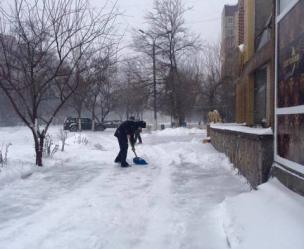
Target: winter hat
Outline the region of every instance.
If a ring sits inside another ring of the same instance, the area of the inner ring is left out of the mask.
[[[137,126],[142,128],[146,128],[146,122],[144,121],[138,121],[137,124]]]

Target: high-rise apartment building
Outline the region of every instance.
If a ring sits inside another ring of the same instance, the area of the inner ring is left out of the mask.
[[[237,39],[238,31],[237,33],[238,21],[237,17],[238,13],[238,5],[225,5],[222,14],[222,26],[221,45],[222,67],[222,78],[230,77],[235,74],[235,50],[237,46]]]
[[[237,35],[236,40],[237,38],[237,44],[239,45],[244,44],[244,17],[245,13],[244,4],[244,0],[239,0],[238,3],[237,21]]]

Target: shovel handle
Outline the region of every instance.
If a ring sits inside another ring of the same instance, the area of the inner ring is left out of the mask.
[[[138,157],[135,151],[136,150],[133,150],[135,157]]]
[[[136,148],[132,148],[132,150],[134,153],[137,158],[137,155],[135,149]]]

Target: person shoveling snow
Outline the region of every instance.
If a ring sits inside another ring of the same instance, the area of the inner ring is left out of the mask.
[[[138,121],[128,120],[124,122],[123,122],[117,129],[114,135],[115,136],[117,137],[120,149],[120,150],[115,160],[116,163],[120,163],[122,168],[123,167],[129,167],[130,165],[126,162],[128,147],[128,140],[129,140],[133,151],[135,152],[135,147],[134,149],[135,142],[135,138],[134,136],[136,131],[140,128],[146,128],[146,122],[142,121]]]

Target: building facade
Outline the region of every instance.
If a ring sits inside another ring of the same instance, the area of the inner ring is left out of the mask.
[[[275,111],[275,129],[274,162],[274,175],[282,182],[290,188],[304,195],[304,100],[304,20],[303,16],[304,10],[304,0],[277,0],[276,23],[277,30],[276,35],[276,77],[275,88],[276,92]]]
[[[274,78],[274,40],[275,36],[274,21],[274,15],[273,17],[274,7],[273,0],[239,0],[239,35],[238,39],[240,51],[240,71],[236,89],[236,121],[240,123],[245,123],[250,126],[259,126],[268,127],[273,126],[273,122],[274,108],[273,104],[274,96],[273,86]]]
[[[304,196],[304,53],[304,0],[238,0],[238,18],[236,30],[236,38],[239,48],[239,73],[236,85],[236,122],[247,124],[246,131],[238,128],[231,129],[227,126],[222,127],[210,126],[211,141],[215,148],[227,154],[232,162],[247,179],[253,187],[267,181],[270,176],[274,176],[291,189]],[[273,128],[260,133],[260,126]]]

